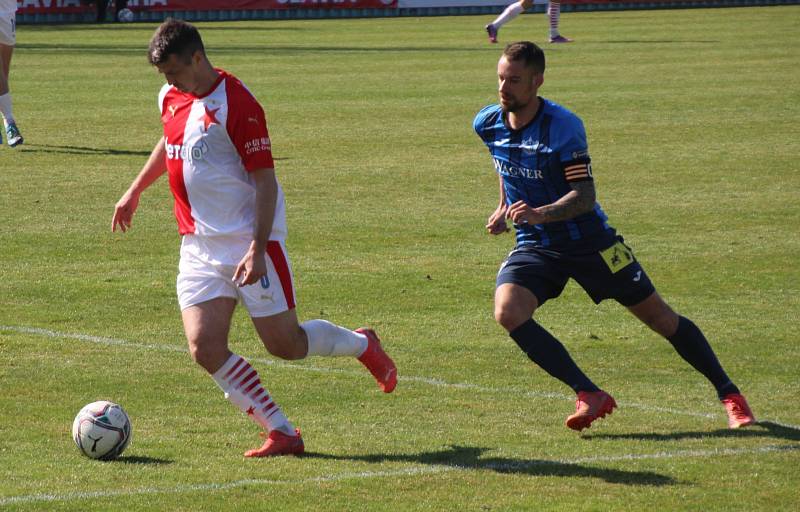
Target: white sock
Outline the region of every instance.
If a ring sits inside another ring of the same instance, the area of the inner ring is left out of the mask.
[[[308,356],[314,355],[327,357],[344,356],[351,356],[358,357],[363,354],[367,347],[368,341],[366,336],[338,326],[325,320],[311,320],[301,324],[301,328],[306,332],[308,340]]]
[[[492,23],[493,26],[498,29],[503,25],[517,17],[521,13],[524,11],[522,4],[518,2],[515,2],[507,7]]]
[[[13,123],[14,119],[12,109],[12,102],[11,93],[9,92],[3,95],[0,95],[0,112],[4,118],[6,125]]]
[[[548,12],[550,29],[549,30],[550,38],[558,37],[560,35],[559,32],[560,2],[556,2],[550,1],[548,7]]]
[[[281,410],[262,386],[258,373],[245,359],[236,354],[232,354],[219,370],[212,375],[212,377],[225,394],[225,397],[266,431],[278,430],[294,437],[295,433],[294,428]]]

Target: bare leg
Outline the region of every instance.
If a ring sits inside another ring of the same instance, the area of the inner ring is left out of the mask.
[[[12,55],[15,46],[11,46],[0,44],[0,96],[9,92],[9,83],[8,81]]]
[[[182,311],[183,324],[191,355],[194,361],[205,369],[209,374],[213,374],[220,369],[231,354],[228,348],[228,336],[231,320],[236,303],[234,299],[221,297],[196,305],[187,308]]]

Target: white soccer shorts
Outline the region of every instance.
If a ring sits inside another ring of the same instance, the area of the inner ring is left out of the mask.
[[[16,14],[12,12],[13,13],[6,13],[0,14],[0,44],[11,46],[15,46],[16,42],[15,29],[16,22],[15,21]]]
[[[251,317],[267,317],[295,308],[293,277],[285,246],[282,241],[269,241],[267,249],[267,274],[257,283],[242,287],[233,282],[233,276],[237,265],[249,248],[251,240],[234,237],[205,237],[194,235],[185,235],[181,245],[179,269],[177,280],[177,294],[181,310],[218,297],[229,297],[241,302],[248,311]]]

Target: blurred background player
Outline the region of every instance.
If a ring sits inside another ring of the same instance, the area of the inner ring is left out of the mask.
[[[304,453],[304,443],[300,435],[264,388],[258,372],[245,359],[229,350],[228,338],[232,316],[238,301],[246,308],[265,349],[278,358],[294,360],[314,355],[355,357],[368,368],[384,392],[392,392],[397,382],[397,369],[370,328],[351,331],[324,320],[311,320],[299,325],[295,308],[293,277],[284,242],[287,234],[286,209],[282,190],[276,179],[265,115],[260,104],[237,78],[212,66],[208,59],[199,33],[193,25],[169,18],[158,27],[149,45],[149,60],[167,80],[158,97],[163,134],[140,173],[116,205],[111,228],[129,229],[142,192],[166,172],[175,202],[174,211],[182,237],[177,292],[185,331],[192,359],[209,373],[228,399],[269,434],[261,448],[245,452],[246,458]]]
[[[542,0],[521,0],[510,5],[491,23],[484,27],[491,43],[497,43],[497,36],[500,28],[526,10],[531,8],[534,4],[546,3]],[[572,42],[572,39],[562,36],[559,31],[560,11],[560,1],[549,1],[548,4],[547,14],[549,19],[549,43],[565,43]]]
[[[560,295],[569,279],[574,279],[597,304],[606,299],[614,299],[650,328],[668,340],[682,358],[709,380],[727,411],[729,428],[751,425],[755,420],[745,398],[723,369],[701,330],[690,320],[674,312],[658,293],[632,251],[618,234],[597,202],[585,129],[580,118],[562,106],[537,95],[544,80],[545,54],[536,44],[526,41],[507,45],[497,65],[499,103],[485,107],[475,116],[474,129],[490,151],[499,180],[499,204],[488,220],[486,228],[491,235],[507,232],[507,219],[511,219],[516,230],[516,245],[502,264],[496,278],[494,318],[533,362],[577,393],[576,411],[565,420],[568,428],[580,431],[611,412],[617,406],[612,396],[599,388],[580,369],[562,344],[532,318],[536,310],[547,301]]]
[[[109,0],[95,0],[97,16],[96,21],[99,23],[106,22],[106,17],[107,7],[110,2]],[[127,0],[113,0],[114,6],[114,12],[113,21],[118,21],[118,13],[123,9],[127,8]]]
[[[16,124],[13,113],[11,96],[9,84],[9,73],[12,56],[16,41],[15,30],[15,19],[17,7],[17,0],[0,0],[0,112],[3,117],[6,136],[8,145],[14,147],[23,143],[23,138]]]

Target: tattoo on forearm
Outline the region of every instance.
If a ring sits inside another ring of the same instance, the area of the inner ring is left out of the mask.
[[[550,205],[542,207],[538,210],[545,216],[545,222],[554,222],[568,220],[593,209],[596,198],[594,184],[591,180],[577,182],[571,183],[572,191]]]

